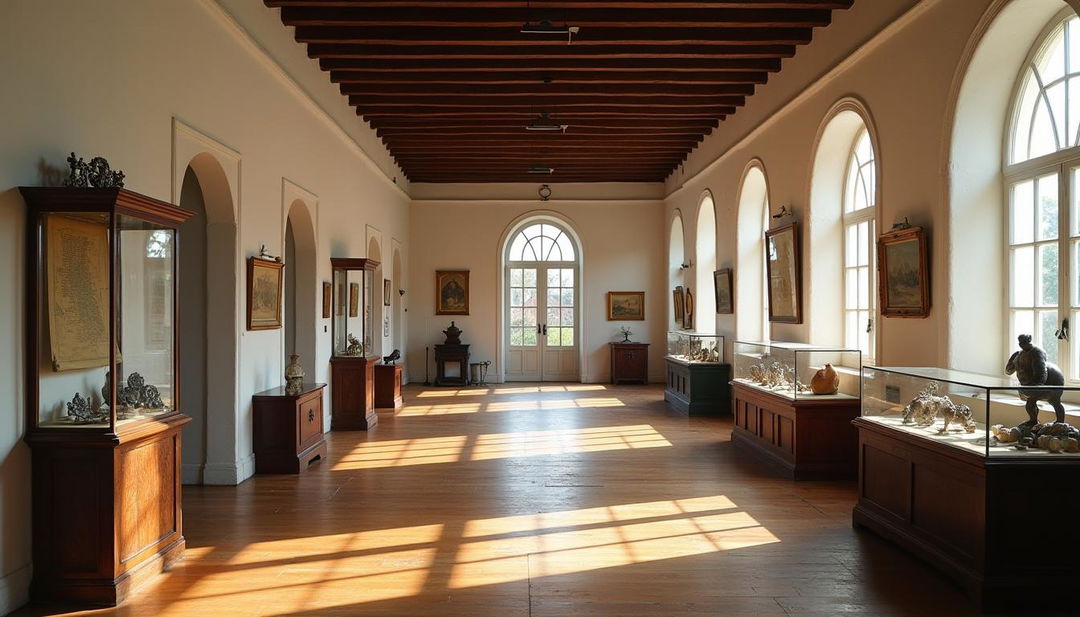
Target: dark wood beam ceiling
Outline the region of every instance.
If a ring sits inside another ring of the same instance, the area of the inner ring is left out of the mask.
[[[264,0],[268,7],[280,7],[282,23],[295,28],[295,37],[378,134],[412,182],[537,182],[662,181],[727,117],[735,113],[799,46],[810,42],[813,29],[829,25],[833,11],[849,8],[854,0],[742,0],[617,2],[604,0],[523,1],[391,0]],[[521,32],[524,23],[579,28],[576,33],[540,34]],[[542,119],[545,123],[565,126],[565,131],[529,131],[524,127]],[[530,168],[556,170],[551,173],[530,173]]]

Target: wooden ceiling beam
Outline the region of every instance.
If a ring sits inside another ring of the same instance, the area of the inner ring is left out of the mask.
[[[393,140],[409,138],[414,139],[423,137],[434,140],[449,140],[461,138],[521,138],[534,135],[540,140],[571,136],[578,138],[607,139],[622,139],[638,136],[672,138],[701,138],[710,129],[660,128],[641,127],[637,128],[602,129],[579,128],[572,130],[568,129],[565,133],[553,132],[549,133],[533,131],[527,131],[522,128],[498,127],[485,127],[447,128],[427,127],[419,128],[375,129],[379,137]],[[553,137],[543,137],[549,134]]]
[[[717,119],[612,118],[584,118],[576,116],[559,115],[550,117],[553,122],[570,125],[568,130],[577,131],[673,130],[687,130],[699,132],[718,127]],[[524,126],[533,120],[514,117],[492,117],[478,118],[472,117],[437,119],[387,119],[372,121],[372,127],[379,130],[402,131],[445,130],[480,130],[503,131],[507,130],[524,131]]]
[[[653,135],[627,133],[629,134],[596,136],[584,135],[559,135],[555,137],[541,137],[535,134],[503,135],[456,135],[452,136],[430,135],[394,135],[383,137],[383,141],[389,144],[440,144],[450,142],[456,144],[486,144],[509,143],[518,144],[529,147],[542,148],[557,144],[588,144],[605,143],[622,145],[630,143],[657,144],[694,144],[704,140],[702,135],[687,136],[683,135]]]
[[[328,71],[353,71],[396,75],[411,72],[447,72],[480,74],[489,73],[517,74],[530,71],[572,73],[584,73],[597,76],[609,71],[622,73],[641,72],[681,73],[772,72],[780,71],[781,61],[778,57],[752,58],[666,58],[662,57],[616,58],[595,57],[586,62],[576,58],[538,58],[533,56],[477,58],[411,58],[383,59],[364,56],[350,57],[324,57],[319,60],[321,70]]]
[[[491,117],[498,118],[512,117],[529,118],[536,117],[536,110],[523,108],[482,110],[454,109],[455,110],[426,108],[422,110],[399,107],[369,107],[365,109],[357,109],[357,114],[369,120],[381,121],[386,118],[401,119],[432,118],[455,118],[470,117],[478,119]],[[575,117],[584,118],[592,117],[609,119],[621,117],[633,119],[653,118],[662,119],[687,119],[702,120],[721,119],[735,112],[735,107],[721,107],[714,110],[690,109],[663,109],[612,107],[594,107],[584,110],[576,110],[572,112]]]
[[[707,97],[752,96],[756,87],[752,84],[689,85],[677,84],[612,84],[591,82],[579,84],[551,83],[516,84],[387,84],[353,83],[339,84],[342,94],[349,95],[411,99],[415,97],[429,97],[436,96],[451,101],[458,97],[476,98],[482,96],[499,97],[510,96],[569,97],[575,99],[587,97],[591,100],[602,100],[607,96],[630,97],[646,96],[671,98],[680,97]]]
[[[580,100],[576,97],[553,95],[488,95],[450,94],[424,95],[378,94],[371,93],[360,95],[352,95],[348,97],[350,104],[357,107],[387,107],[400,106],[420,108],[425,107],[437,107],[445,110],[478,107],[494,110],[501,108],[523,108],[534,111],[549,109],[554,110],[583,108],[635,108],[646,106],[653,108],[668,107],[684,110],[693,108],[711,109],[742,106],[745,102],[745,96],[673,96],[652,94],[643,96],[632,96],[627,94],[611,95],[594,95],[585,100]]]
[[[559,84],[620,84],[651,85],[664,87],[692,85],[748,84],[765,84],[769,73],[762,71],[735,71],[713,72],[705,71],[673,73],[668,71],[572,72],[536,70],[526,71],[485,72],[432,71],[422,72],[404,72],[353,70],[334,70],[330,72],[331,82],[341,84],[369,84],[375,87],[394,87],[419,84],[439,86],[457,84],[467,84],[484,86],[505,85],[535,85],[540,83]]]
[[[660,59],[708,59],[717,61],[744,59],[772,59],[792,57],[796,48],[795,44],[697,45],[681,41],[667,41],[660,45],[616,44],[605,43],[601,45],[558,45],[539,48],[533,45],[501,43],[494,45],[467,44],[448,46],[421,41],[386,44],[365,41],[357,43],[312,43],[308,45],[308,55],[312,58],[347,58],[371,60],[404,59],[422,59],[447,61],[513,59],[532,62],[570,58],[587,61],[579,64],[587,66],[599,60],[622,59],[638,59],[645,61]]]
[[[496,47],[507,45],[530,48],[543,47],[588,47],[598,45],[664,46],[675,45],[799,45],[809,43],[813,33],[809,28],[590,28],[575,36],[572,44],[568,44],[566,35],[526,35],[513,28],[372,27],[328,26],[300,26],[295,29],[295,39],[301,43],[325,43],[400,46],[426,45],[439,46],[487,46]]]
[[[852,6],[853,0],[645,0],[628,1],[605,0],[532,0],[527,4],[533,9],[567,9],[594,8],[667,10],[680,9],[845,9]],[[263,0],[267,7],[358,7],[371,9],[378,8],[412,7],[431,8],[488,8],[493,9],[522,7],[522,0],[481,0],[477,1],[457,0]]]

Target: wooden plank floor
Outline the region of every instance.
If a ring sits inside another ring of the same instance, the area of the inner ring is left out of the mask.
[[[775,478],[733,450],[728,420],[691,419],[665,411],[660,388],[589,385],[519,385],[467,390],[407,388],[405,409],[380,412],[377,431],[329,434],[329,457],[302,476],[258,476],[237,487],[187,487],[184,494],[187,558],[118,609],[70,613],[47,607],[24,608],[17,616],[65,614],[90,615],[236,617],[302,615],[565,617],[698,615],[740,617],[854,615],[961,616],[978,614],[956,588],[918,561],[872,535],[852,530],[853,482],[793,482]]]

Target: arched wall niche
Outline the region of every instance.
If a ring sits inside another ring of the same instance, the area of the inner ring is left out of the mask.
[[[882,160],[877,131],[868,108],[859,98],[846,97],[833,105],[823,121],[816,138],[810,177],[810,203],[805,234],[808,241],[804,250],[808,256],[811,247],[813,258],[804,258],[807,281],[804,291],[808,314],[807,322],[814,325],[809,331],[810,343],[840,347],[845,344],[843,328],[843,214],[845,185],[852,149],[856,138],[864,128],[868,131],[879,171],[875,188],[875,204],[881,204],[882,185],[880,169]],[[878,316],[873,319],[878,326],[873,330],[877,337],[883,321]],[[877,228],[880,232],[882,227],[879,213]],[[879,343],[877,347],[878,359],[882,351]]]
[[[948,298],[934,298],[935,303],[946,304],[944,365],[997,375],[1001,369],[1008,331],[1003,288],[1005,279],[1004,228],[1006,201],[1002,171],[1012,99],[1022,68],[1033,45],[1052,18],[1068,6],[1061,0],[997,0],[988,8],[967,45],[950,94],[953,110],[945,116],[952,121],[949,128],[947,202],[949,206],[948,228],[937,235],[946,239]]]
[[[669,256],[669,292],[679,285],[684,285],[684,271],[681,265],[685,263],[685,246],[683,217],[681,211],[676,209],[673,215],[670,226],[668,250]],[[665,297],[664,301],[668,309],[668,330],[679,330],[682,325],[675,322],[674,309],[670,298]]]
[[[578,364],[579,378],[584,379],[586,372],[586,346],[584,342],[588,340],[588,320],[583,318],[591,308],[591,302],[585,293],[587,278],[586,263],[587,249],[578,231],[578,227],[574,221],[561,213],[548,210],[534,210],[520,215],[510,222],[504,230],[497,244],[497,314],[495,339],[497,352],[493,373],[498,382],[506,382],[507,347],[505,298],[508,293],[504,273],[506,269],[508,251],[510,242],[518,232],[527,226],[537,223],[550,222],[556,224],[570,236],[578,253],[578,273],[577,277],[579,322],[578,327]]]
[[[383,325],[382,319],[384,306],[382,297],[384,268],[380,239],[371,233],[369,228],[369,234],[367,248],[367,258],[379,262],[379,266],[374,270],[372,278],[372,295],[371,304],[372,308],[371,323],[373,330],[370,335],[371,349],[369,353],[375,355],[386,355],[384,348]]]
[[[764,222],[768,215],[768,184],[764,166],[760,159],[752,159],[742,174],[737,200],[738,205],[736,239],[737,248],[735,274],[736,338],[749,341],[768,340],[770,328],[764,312],[763,300],[765,292],[764,239]]]
[[[695,287],[693,291],[695,300],[695,323],[697,332],[705,334],[716,334],[716,308],[713,278],[713,274],[717,267],[717,235],[715,202],[711,192],[707,188],[699,199],[695,233],[695,262],[693,267],[695,274]]]
[[[286,318],[284,358],[295,352],[300,355],[300,362],[308,379],[314,381],[317,376],[318,357],[317,353],[319,309],[321,302],[318,274],[317,240],[315,223],[310,206],[303,199],[293,199],[289,206],[285,224],[286,230]]]

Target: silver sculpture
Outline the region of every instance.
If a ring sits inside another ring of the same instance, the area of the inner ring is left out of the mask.
[[[959,424],[968,433],[974,433],[976,426],[969,406],[954,403],[946,396],[940,396],[936,394],[940,387],[937,382],[931,381],[926,386],[904,409],[903,424],[914,424],[919,427],[929,427],[935,423],[939,414],[944,418],[944,426],[939,431],[940,435],[947,433],[951,424]]]

